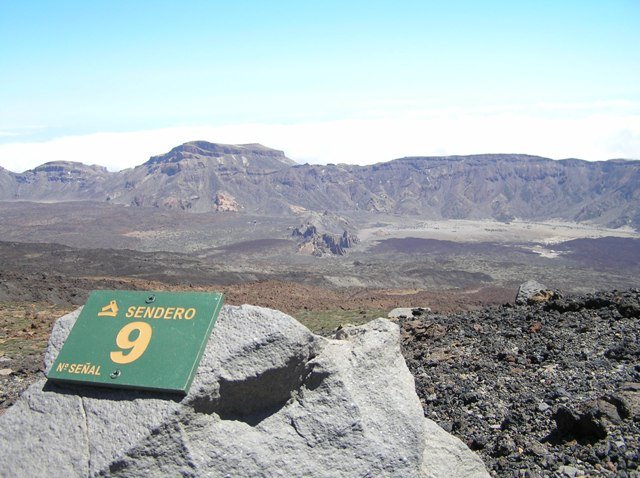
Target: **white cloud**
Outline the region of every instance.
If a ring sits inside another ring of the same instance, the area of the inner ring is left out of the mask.
[[[0,144],[0,165],[11,170],[21,172],[48,161],[62,160],[104,165],[113,171],[141,164],[153,155],[160,154],[183,142],[197,140],[234,144],[258,142],[270,147],[284,150],[288,156],[300,162],[370,164],[404,156],[491,153],[523,153],[555,158],[575,157],[590,160],[602,160],[612,158],[640,158],[640,116],[635,108],[600,108],[596,105],[580,116],[574,113],[579,107],[553,110],[547,107],[533,111],[519,108],[482,110],[394,111],[391,116],[378,115],[364,119],[359,118],[295,124],[245,124],[218,126],[177,127],[145,131],[100,133],[63,137],[43,142]]]

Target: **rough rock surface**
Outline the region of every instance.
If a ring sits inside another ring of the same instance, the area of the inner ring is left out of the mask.
[[[328,339],[314,335],[290,317],[278,311],[251,306],[224,307],[187,397],[45,383],[44,379],[34,384],[0,419],[0,476],[151,476],[360,477],[488,476],[481,461],[465,445],[425,418],[410,375],[400,351],[398,326],[382,318],[363,326],[343,329],[342,340]],[[50,367],[77,317],[78,311],[61,318],[53,330],[45,362]]]
[[[602,292],[582,296],[562,297],[557,291],[549,301],[513,307],[508,305],[471,312],[446,315],[430,314],[400,320],[405,358],[416,380],[416,387],[427,416],[478,452],[494,476],[523,477],[609,476],[640,477],[640,290],[634,290]]]

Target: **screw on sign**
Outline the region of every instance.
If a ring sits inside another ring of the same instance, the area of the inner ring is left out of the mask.
[[[120,291],[94,291],[86,303],[48,375],[51,381],[81,383],[102,386],[156,390],[187,393],[224,299],[222,294],[214,292],[158,292]]]

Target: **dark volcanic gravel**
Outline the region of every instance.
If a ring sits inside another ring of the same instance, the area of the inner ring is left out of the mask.
[[[401,320],[404,352],[427,417],[457,436],[480,455],[493,476],[524,477],[551,476],[555,477],[600,476],[640,477],[640,289],[621,292],[613,291],[578,297],[563,297],[558,293],[547,302],[521,306],[506,305],[479,311],[447,315],[423,314]]]

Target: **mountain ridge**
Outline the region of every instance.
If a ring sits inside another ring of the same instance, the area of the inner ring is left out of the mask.
[[[508,221],[515,219],[559,219],[590,222],[613,227],[630,226],[640,229],[640,160],[618,160],[591,162],[573,158],[558,160],[523,154],[481,154],[465,156],[410,156],[365,166],[342,164],[313,165],[299,164],[285,156],[284,152],[255,143],[236,145],[191,141],[178,146],[135,167],[117,172],[109,172],[103,167],[67,162],[50,162],[20,174],[0,169],[0,200],[98,200],[133,206],[188,210],[196,212],[247,212],[263,214],[299,214],[305,211],[360,211],[411,215],[434,219],[493,219]]]
[[[234,145],[230,144],[211,143],[204,141],[189,141],[173,148],[167,153],[160,155],[153,156],[142,165],[150,165],[162,163],[174,163],[190,159],[198,159],[209,158],[207,159],[232,157],[238,155],[242,158],[244,155],[248,155],[254,162],[262,160],[263,164],[266,160],[271,167],[277,169],[281,167],[297,164],[296,162],[286,157],[282,151],[266,147],[258,143],[254,143]]]
[[[530,162],[570,164],[631,164],[640,165],[640,159],[636,159],[614,158],[605,160],[591,161],[578,158],[571,158],[553,159],[535,155],[531,155],[519,153],[480,153],[482,154],[460,155],[436,156],[407,156],[377,163],[375,164],[385,164],[390,162],[408,160],[454,161],[461,160],[468,160],[481,162],[484,161],[494,161],[499,160],[516,163],[525,161]]]

